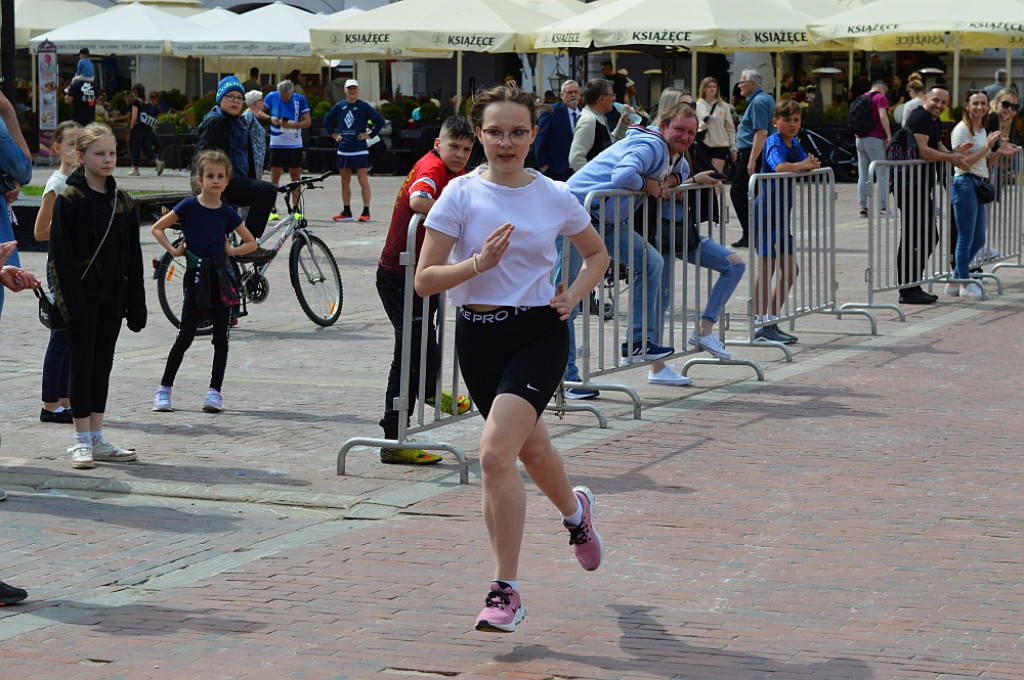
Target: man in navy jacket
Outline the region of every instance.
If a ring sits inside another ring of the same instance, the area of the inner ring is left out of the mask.
[[[569,153],[572,142],[575,122],[581,112],[579,107],[580,91],[578,83],[573,80],[566,80],[561,87],[560,94],[562,102],[553,106],[551,111],[541,115],[538,121],[538,130],[534,144],[534,151],[540,171],[551,179],[565,181],[574,173],[569,165]]]

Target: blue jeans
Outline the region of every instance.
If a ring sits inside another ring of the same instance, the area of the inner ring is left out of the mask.
[[[619,227],[617,239],[614,225],[606,225],[604,239],[606,247],[613,260],[628,258],[631,240],[634,250],[631,265],[631,306],[632,326],[631,339],[633,344],[641,343],[644,339],[642,314],[646,313],[647,325],[646,339],[648,343],[656,343],[660,332],[659,294],[664,266],[664,260],[657,250],[632,229],[627,221]],[[573,322],[579,310],[574,310],[569,319],[570,345],[565,380],[580,381],[578,369],[575,362],[576,343]],[[582,256],[576,249],[570,247],[569,282],[573,281],[582,267]],[[556,282],[561,280],[561,261],[564,248],[572,243],[559,236],[556,242],[559,257],[554,274]],[[642,272],[642,285],[634,285],[639,277],[637,272]],[[649,292],[645,303],[644,298],[645,288]],[[644,267],[645,252],[647,260]]]
[[[699,262],[697,249],[687,251],[685,258],[689,263],[717,271],[720,275],[709,292],[701,317],[713,323],[717,322],[724,308],[741,281],[745,271],[745,262],[734,264],[727,259],[734,252],[706,236],[701,236],[701,246],[699,250]],[[663,327],[666,314],[671,298],[670,282],[667,276],[663,276],[661,306],[659,320],[659,328]],[[681,253],[676,258],[685,259]]]
[[[973,175],[963,174],[955,177],[952,182],[951,189],[952,204],[956,219],[957,231],[957,240],[955,250],[955,263],[954,276],[959,279],[970,279],[969,267],[972,260],[985,244],[986,238],[986,209],[978,203],[975,188],[981,181]]]

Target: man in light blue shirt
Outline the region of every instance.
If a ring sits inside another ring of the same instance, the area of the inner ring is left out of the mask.
[[[746,98],[746,107],[741,118],[736,137],[737,154],[730,192],[731,199],[742,230],[742,235],[739,241],[732,243],[733,248],[748,248],[748,185],[750,176],[760,171],[764,144],[769,134],[773,131],[772,118],[776,102],[773,97],[761,88],[762,81],[759,72],[754,69],[747,69],[742,71],[739,83],[740,94]]]

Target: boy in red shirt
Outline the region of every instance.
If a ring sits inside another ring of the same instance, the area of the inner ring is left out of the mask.
[[[450,180],[463,174],[473,148],[474,134],[469,120],[463,116],[450,116],[443,124],[433,149],[417,162],[407,176],[397,196],[388,234],[378,265],[376,285],[385,310],[395,330],[394,354],[389,373],[385,399],[385,413],[380,422],[386,439],[397,439],[400,414],[394,407],[394,401],[400,393],[402,337],[403,333],[406,266],[400,263],[400,255],[406,250],[409,224],[416,213],[427,213]],[[426,385],[429,393],[435,384],[441,359],[437,344],[435,322],[438,305],[438,295],[429,297],[429,319],[423,319],[423,299],[414,293],[410,386],[412,395],[405,417],[407,421],[415,405],[415,396],[419,383],[421,330],[426,323],[429,335],[427,340]],[[440,461],[442,456],[415,449],[384,447],[379,451],[382,463],[432,464]],[[422,247],[425,230],[422,223],[417,230],[416,245],[417,258]],[[468,400],[460,396],[456,402],[459,414],[469,408]]]

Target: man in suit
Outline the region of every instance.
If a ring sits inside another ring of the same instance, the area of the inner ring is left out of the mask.
[[[545,175],[555,180],[565,181],[571,176],[573,171],[569,165],[569,153],[572,143],[575,125],[581,113],[579,106],[580,90],[578,83],[573,80],[566,80],[561,87],[560,94],[561,102],[552,106],[551,111],[543,113],[538,120],[538,130],[534,144],[534,151],[539,169]]]

